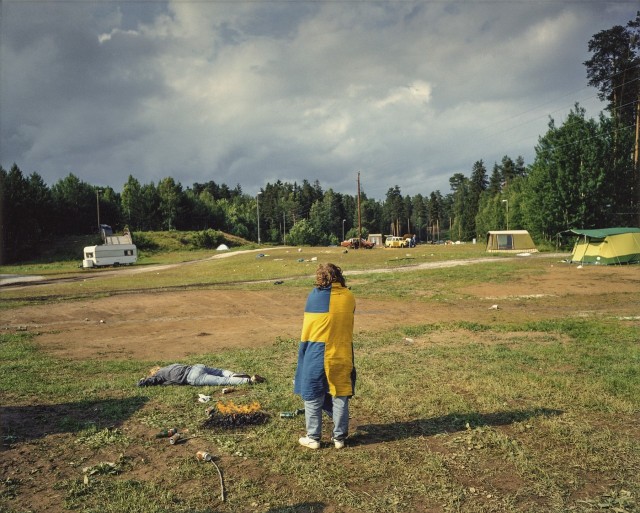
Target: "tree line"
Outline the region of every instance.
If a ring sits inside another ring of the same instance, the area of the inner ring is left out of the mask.
[[[36,171],[26,177],[15,163],[8,171],[0,167],[0,226],[2,230],[0,258],[4,264],[30,258],[32,249],[50,236],[97,233],[100,222],[119,230],[128,227],[132,232],[166,230],[220,230],[255,242],[320,245],[337,244],[341,239],[376,233],[396,235],[415,234],[420,241],[484,239],[487,231],[498,229],[528,229],[536,241],[551,240],[560,232],[570,228],[595,228],[611,226],[640,226],[640,167],[638,163],[640,128],[640,11],[634,20],[595,34],[588,43],[592,57],[585,64],[589,86],[596,87],[607,108],[597,119],[588,119],[584,109],[577,103],[559,127],[551,118],[546,133],[538,138],[534,161],[527,166],[522,158],[505,156],[488,170],[482,159],[474,163],[467,175],[460,171],[449,178],[450,191],[443,195],[440,191],[405,196],[397,185],[389,188],[383,201],[369,198],[364,190],[358,195],[343,194],[310,181],[267,183],[256,196],[248,195],[238,185],[233,188],[212,181],[184,186],[170,177],[143,185],[131,174],[121,191],[88,184],[72,173],[48,187]]]

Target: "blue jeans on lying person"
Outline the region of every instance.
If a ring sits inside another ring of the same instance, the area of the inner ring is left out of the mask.
[[[222,369],[208,367],[202,364],[193,365],[186,378],[188,384],[195,386],[221,386],[246,384],[250,382],[250,376],[237,374],[231,371]]]

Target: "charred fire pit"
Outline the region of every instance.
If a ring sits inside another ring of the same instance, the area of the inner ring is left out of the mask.
[[[224,403],[219,401],[216,405],[211,407],[206,410],[208,418],[204,421],[203,426],[208,427],[237,428],[246,426],[263,424],[267,422],[269,417],[267,413],[261,410],[261,404],[256,402],[246,405],[237,405],[232,400]]]

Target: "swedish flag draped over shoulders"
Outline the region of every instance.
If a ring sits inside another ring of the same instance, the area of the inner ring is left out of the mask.
[[[353,350],[353,335],[355,300],[350,290],[338,283],[334,283],[328,288],[314,288],[309,295],[306,304],[295,379],[294,392],[302,396],[303,400],[310,400],[327,393],[333,396],[350,396],[354,395],[355,373]]]

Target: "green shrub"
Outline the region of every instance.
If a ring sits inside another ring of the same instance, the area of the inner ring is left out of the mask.
[[[146,250],[151,251],[158,250],[159,246],[157,242],[149,236],[148,232],[136,232],[132,237],[133,242],[139,250]]]
[[[210,229],[201,231],[197,232],[196,231],[193,235],[191,242],[195,248],[200,249],[210,249],[215,248],[224,241],[224,237],[222,233],[216,230]]]

